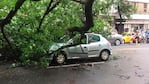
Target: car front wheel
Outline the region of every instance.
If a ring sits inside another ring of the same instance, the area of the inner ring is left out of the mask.
[[[107,61],[108,60],[110,55],[108,51],[106,50],[105,50],[101,52],[100,55],[100,59],[103,61]]]
[[[58,53],[55,57],[54,55],[54,62],[59,65],[61,65],[65,63],[66,61],[66,55],[65,54],[61,52],[62,53]]]
[[[115,42],[115,46],[119,46],[121,44],[120,40],[117,39]]]

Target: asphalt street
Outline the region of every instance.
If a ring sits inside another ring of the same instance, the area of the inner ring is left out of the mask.
[[[99,64],[87,65],[83,65],[66,67],[50,68],[46,69],[36,68],[29,68],[21,67],[13,68],[9,68],[9,65],[0,65],[0,84],[149,84],[149,70],[148,66],[149,64],[149,44],[140,44],[137,46],[134,44],[122,44],[124,45],[117,46],[113,46],[113,54],[110,59],[110,60],[104,63]]]

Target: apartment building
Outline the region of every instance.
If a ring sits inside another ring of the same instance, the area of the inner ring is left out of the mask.
[[[138,31],[142,32],[149,28],[149,1],[148,0],[142,1],[144,0],[140,1],[142,0],[128,0],[131,4],[137,8],[136,13],[131,15],[131,19],[126,19],[126,22],[124,22],[124,31],[133,32],[137,31],[135,30],[140,30]]]
[[[123,21],[122,24],[121,29],[119,25],[120,25],[119,19],[119,15],[118,15],[116,10],[113,8],[112,7],[112,11],[111,14],[112,12],[116,15],[114,15],[115,19],[115,27],[118,31],[119,33],[128,32],[136,32],[136,30],[140,30],[138,31],[143,32],[147,29],[149,29],[149,0],[127,0],[128,2],[132,4],[132,5],[136,7],[136,11],[134,15],[133,13],[129,19],[125,18],[122,19],[124,19],[124,23]]]

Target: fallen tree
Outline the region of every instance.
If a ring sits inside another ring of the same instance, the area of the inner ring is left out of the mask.
[[[8,54],[10,54],[7,52],[11,52],[11,55],[10,56],[5,55],[4,54],[4,58],[6,56],[6,59],[8,59],[8,58],[12,60],[20,59],[20,56],[17,56],[22,54],[19,54],[24,52],[24,51],[20,49],[21,45],[20,47],[12,45],[12,44],[9,38],[11,36],[7,36],[6,32],[5,34],[6,25],[10,24],[12,20],[15,16],[19,10],[23,5],[26,1],[27,0],[17,0],[14,8],[10,10],[10,11],[5,18],[1,19],[0,22],[0,28],[2,35],[3,39],[3,43],[6,43],[4,44],[9,46],[6,48],[5,46],[0,52],[2,52]],[[74,27],[69,28],[68,31],[70,35],[70,36],[76,32],[80,33],[82,37],[84,33],[88,31],[91,27],[93,27],[94,23],[93,25],[93,19],[92,8],[94,0],[71,0],[82,5],[83,8],[84,6],[84,18],[86,18],[82,21],[83,25],[84,26],[78,27],[77,25]],[[61,1],[62,0],[50,0],[48,6],[46,8],[45,13],[44,11],[43,15],[40,20],[39,25],[37,28],[37,33],[35,34],[40,34],[43,32],[40,32],[42,28],[41,29],[44,20],[46,16],[58,6]],[[59,49],[58,50],[68,47],[78,45],[81,43],[79,42],[76,44],[64,46]],[[34,58],[38,60],[39,59],[44,56],[42,56],[38,58],[33,56],[34,57],[30,57],[33,58],[34,60]],[[34,1],[42,1],[40,0],[31,0]],[[31,39],[33,39],[29,37],[31,36],[27,36]],[[39,52],[41,53],[40,50]],[[25,60],[27,60],[26,58]],[[29,47],[30,49],[30,46]],[[47,53],[48,55],[48,52]],[[11,59],[12,58],[14,59]]]

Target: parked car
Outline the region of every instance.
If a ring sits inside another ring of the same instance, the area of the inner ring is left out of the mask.
[[[123,39],[124,43],[131,43],[132,41],[132,34],[128,33],[124,34],[123,35]]]
[[[119,45],[124,43],[123,40],[122,36],[123,38],[123,36],[115,32],[112,32],[112,33],[107,39],[110,43],[116,46],[120,46]]]
[[[79,35],[75,36],[74,38],[70,39],[65,43],[56,43],[51,46],[49,50],[50,50],[51,55],[50,56],[50,60],[54,62],[55,63],[59,64],[63,64],[69,59],[73,59],[88,58],[97,57],[101,59],[103,61],[107,61],[109,57],[111,54],[111,50],[112,50],[110,42],[105,39],[102,35],[93,33],[85,33],[85,35],[83,39],[81,40],[81,44],[77,45],[64,48],[60,49],[62,46],[71,45],[75,44],[75,42],[79,40],[81,36]],[[58,50],[59,48],[60,50],[59,52],[51,53],[54,51]]]

